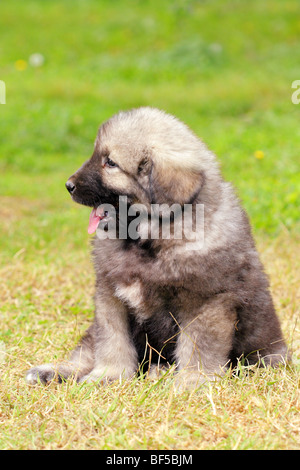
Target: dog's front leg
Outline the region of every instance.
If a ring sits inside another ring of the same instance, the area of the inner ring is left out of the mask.
[[[126,307],[121,301],[116,298],[107,290],[98,288],[95,298],[95,306],[96,310],[94,324],[94,368],[87,374],[80,379],[80,382],[104,382],[125,379],[131,377],[136,373],[138,366],[138,362],[137,353],[130,337],[129,329],[128,316]]]
[[[225,373],[229,360],[229,356],[232,346],[235,328],[237,319],[234,304],[229,295],[225,294],[220,294],[215,297],[205,302],[200,309],[189,316],[185,313],[185,317],[180,325],[180,333],[177,338],[177,342],[175,354],[178,373],[177,382],[180,387],[184,388],[195,387],[208,380],[215,380]]]

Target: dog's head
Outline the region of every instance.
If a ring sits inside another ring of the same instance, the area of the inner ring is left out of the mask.
[[[154,108],[143,107],[126,112],[121,112],[111,118],[100,127],[96,140],[93,154],[91,158],[68,179],[66,186],[74,201],[94,208],[94,210],[101,204],[111,204],[117,206],[119,196],[127,196],[129,204],[140,203],[148,207],[152,204],[191,204],[197,199],[205,182],[207,171],[217,174],[218,170],[213,155],[188,127],[174,117]]]

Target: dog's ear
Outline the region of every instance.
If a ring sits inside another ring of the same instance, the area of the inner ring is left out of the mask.
[[[172,167],[165,165],[159,165],[158,169],[153,161],[150,173],[149,182],[151,203],[161,204],[166,203],[171,204],[175,203],[184,204],[191,204],[198,196],[204,183],[204,171],[199,171]]]

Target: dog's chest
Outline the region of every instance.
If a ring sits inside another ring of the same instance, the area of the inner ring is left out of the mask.
[[[143,312],[145,309],[145,305],[143,291],[142,287],[141,282],[137,280],[131,284],[127,285],[120,282],[115,289],[115,294],[118,298],[124,302],[131,308],[135,310]]]
[[[159,314],[166,316],[175,315],[180,311],[181,301],[181,297],[177,289],[167,288],[156,288],[153,286],[144,285],[139,279],[129,285],[124,283],[119,283],[115,290],[115,296],[125,303],[133,314],[141,321],[147,320]]]
[[[168,294],[163,289],[156,289],[153,287],[145,286],[139,279],[128,285],[121,283],[118,284],[115,290],[115,295],[130,308],[131,311],[137,315],[141,320],[145,320],[151,317],[158,312],[161,312],[173,310],[172,304],[176,296]]]

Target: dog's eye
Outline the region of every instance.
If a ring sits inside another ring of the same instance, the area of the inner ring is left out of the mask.
[[[105,167],[106,166],[110,168],[117,167],[118,165],[108,157],[107,158],[105,163]]]

